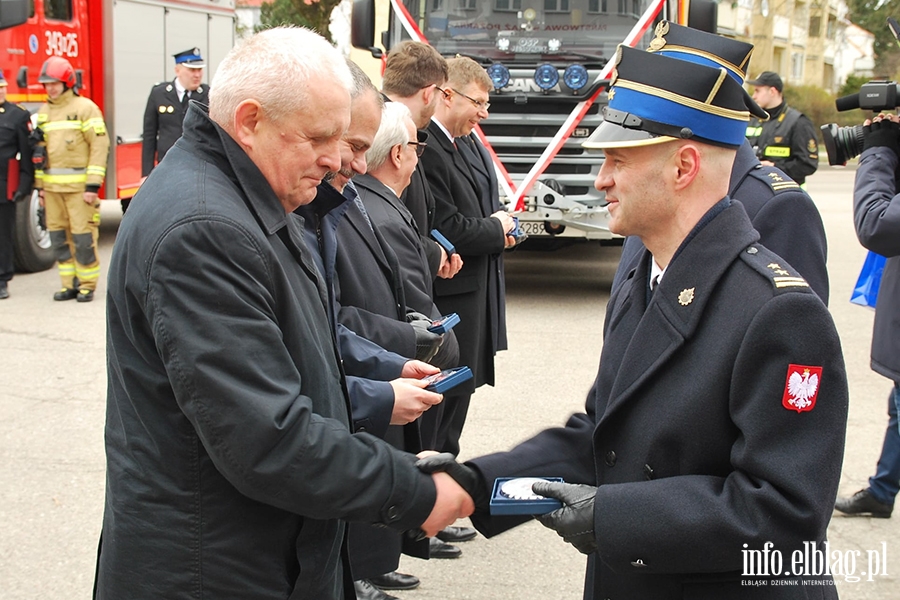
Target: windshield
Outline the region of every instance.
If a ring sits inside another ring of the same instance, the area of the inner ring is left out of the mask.
[[[406,6],[428,41],[444,55],[460,54],[475,55],[496,60],[507,60],[533,55],[577,55],[583,58],[607,59],[615,54],[616,46],[622,42],[650,4],[650,0],[404,0]]]

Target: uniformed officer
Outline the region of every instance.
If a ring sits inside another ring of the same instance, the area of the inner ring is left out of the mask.
[[[783,258],[802,275],[826,305],[829,295],[829,283],[826,265],[827,245],[824,226],[817,208],[808,194],[783,172],[776,167],[764,165],[756,158],[748,140],[744,140],[737,152],[729,183],[729,196],[743,205],[754,227],[760,233],[760,242]],[[742,84],[748,67],[752,48],[751,44],[667,22],[657,25],[656,36],[650,46],[650,50],[668,56],[712,66],[720,65],[726,67],[733,78]],[[616,290],[632,268],[643,247],[639,238],[631,236],[624,243],[621,259],[613,280],[612,290]],[[753,104],[749,108],[765,118],[758,105]]]
[[[205,65],[199,48],[197,47],[174,54],[176,79],[170,82],[157,83],[152,89],[149,96],[144,116],[142,144],[142,176],[146,177],[182,134],[182,124],[189,100],[195,100],[203,104],[208,104],[208,87],[201,84]]]
[[[99,190],[104,181],[109,150],[109,141],[102,113],[94,102],[77,94],[75,73],[71,64],[62,57],[51,57],[43,64],[38,81],[44,85],[48,100],[40,107],[37,114],[37,127],[43,139],[33,151],[42,161],[35,161],[35,187],[39,189],[46,209],[47,228],[57,261],[62,287],[53,297],[57,302],[75,299],[79,302],[91,302],[101,273],[97,250],[100,216]]]
[[[762,245],[742,205],[727,197],[729,173],[749,118],[745,91],[728,69],[620,46],[603,121],[584,145],[606,153],[595,185],[610,201],[611,231],[640,237],[645,247],[625,282],[612,293],[606,315],[599,370],[583,411],[573,415],[565,426],[545,430],[510,450],[456,465],[449,454],[423,459],[420,469],[445,469],[471,491],[476,507],[472,523],[489,537],[526,521],[531,517],[490,515],[491,487],[499,477],[562,477],[565,483],[544,481],[529,486],[535,494],[560,500],[562,507],[538,518],[588,557],[584,598],[673,600],[687,598],[734,600],[769,597],[744,584],[747,579],[769,586],[768,569],[748,567],[747,552],[774,548],[783,556],[822,551],[840,476],[848,403],[847,379],[838,334],[827,308],[794,269]],[[837,598],[831,574],[810,575],[795,563],[789,574],[780,571],[778,599],[806,599],[813,584],[818,598]]]
[[[0,188],[4,195],[0,200],[0,299],[9,298],[8,283],[14,275],[14,237],[16,210],[15,201],[28,195],[33,184],[33,169],[29,139],[30,129],[30,115],[27,109],[6,100],[7,82],[0,70]]]
[[[778,74],[770,71],[764,71],[756,79],[745,82],[754,86],[753,99],[770,114],[766,122],[754,117],[748,125],[746,134],[763,165],[778,167],[801,186],[805,185],[806,177],[814,173],[818,167],[818,153],[815,130],[811,120],[794,108],[787,106],[783,96],[783,82]]]

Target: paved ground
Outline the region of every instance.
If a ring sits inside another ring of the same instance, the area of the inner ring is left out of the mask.
[[[103,431],[106,381],[103,294],[93,304],[53,303],[50,296],[59,285],[54,271],[16,277],[11,286],[12,298],[0,303],[0,381],[4,382],[0,399],[0,577],[3,599],[72,599],[90,597],[96,544],[102,515],[104,478]],[[552,253],[513,253],[507,261],[510,350],[498,356],[498,387],[477,392],[462,444],[464,457],[506,448],[547,425],[561,423],[571,411],[579,410],[596,371],[604,312],[617,256],[617,250],[590,245]],[[854,237],[850,212],[853,172],[824,168],[809,180],[810,191],[820,207],[829,237],[832,311],[843,340],[851,387],[851,409],[841,493],[850,493],[864,486],[878,455],[886,421],[886,397],[890,383],[868,370],[868,358],[873,312],[846,302],[865,253]],[[463,544],[464,557],[451,561],[402,560],[402,570],[422,576],[423,584],[417,591],[396,594],[405,600],[570,599],[581,598],[582,556],[534,522],[490,541],[482,538]],[[874,520],[834,517],[830,530],[831,546],[848,557],[853,549],[863,552],[855,572],[865,570],[865,550],[886,550],[887,576],[840,584],[841,597],[850,600],[894,599],[900,570],[900,519]],[[101,248],[104,264],[108,262],[119,217],[116,203],[105,204]]]

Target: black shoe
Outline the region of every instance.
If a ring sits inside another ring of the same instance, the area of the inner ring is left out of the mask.
[[[867,489],[862,489],[849,498],[839,498],[835,503],[835,509],[840,512],[850,515],[854,515],[869,516],[875,518],[890,518],[893,510],[893,505],[883,503],[877,500],[871,495]]]
[[[78,290],[70,288],[63,288],[54,294],[53,299],[55,301],[64,301],[71,300],[76,298],[78,294]]]
[[[0,281],[0,299],[5,299],[9,298],[8,286],[6,281]]]
[[[94,290],[87,290],[81,289],[83,290],[79,290],[76,300],[80,303],[92,302],[94,295]]]
[[[356,580],[354,584],[357,600],[399,600],[397,597],[387,594],[374,586],[367,580]]]
[[[445,542],[456,543],[468,541],[473,539],[477,536],[477,532],[474,528],[466,527],[449,526],[437,533],[436,537]]]
[[[385,574],[369,578],[367,581],[376,587],[383,590],[411,590],[416,588],[420,585],[420,581],[417,577],[410,575],[393,571]]]
[[[429,557],[437,559],[451,559],[460,557],[462,554],[461,550],[457,547],[442,541],[436,537],[434,538],[429,538]]]

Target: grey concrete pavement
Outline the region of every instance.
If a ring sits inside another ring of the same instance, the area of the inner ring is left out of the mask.
[[[14,599],[89,598],[103,505],[104,478],[103,425],[105,418],[105,284],[93,304],[55,303],[50,299],[59,284],[54,271],[16,276],[10,286],[11,298],[0,302],[0,465],[0,597]],[[477,391],[462,442],[463,458],[507,448],[548,425],[561,424],[572,411],[580,410],[596,371],[601,345],[601,329],[618,250],[590,245],[549,253],[513,252],[507,259],[508,308],[510,349],[498,356],[498,386]],[[869,371],[868,358],[873,312],[847,302],[865,253],[855,239],[850,212],[853,171],[824,168],[809,180],[809,190],[823,214],[828,235],[833,314],[843,341],[851,388],[850,420],[841,492],[847,494],[862,488],[873,471],[886,424],[886,400],[890,382]],[[581,598],[584,559],[575,550],[535,522],[488,541],[481,537],[462,545],[462,559],[425,561],[403,558],[400,569],[421,576],[423,583],[417,591],[394,593],[406,600],[486,600],[514,596],[519,600]],[[900,566],[900,515],[890,521],[834,517],[829,533],[834,550],[863,552],[856,572],[865,569],[865,551],[887,549],[887,576],[840,584],[841,597],[849,600],[894,599]],[[105,270],[119,218],[118,203],[104,203],[101,255]]]

